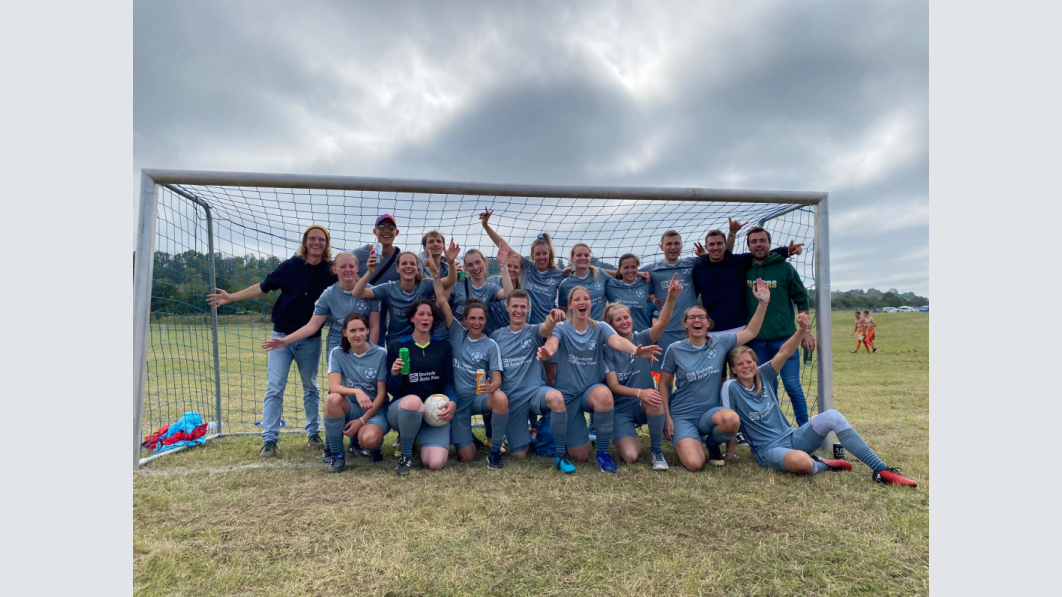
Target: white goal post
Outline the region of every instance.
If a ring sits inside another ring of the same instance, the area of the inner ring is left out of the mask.
[[[745,222],[739,242],[751,226],[761,225],[771,231],[775,246],[793,240],[805,243],[805,254],[791,260],[813,297],[813,324],[818,342],[813,365],[802,367],[802,384],[818,413],[833,407],[830,311],[828,192],[724,190],[699,188],[503,184],[382,178],[142,169],[134,265],[134,470],[152,457],[141,448],[147,434],[192,409],[212,424],[207,438],[254,433],[263,393],[265,358],[256,344],[268,338],[268,301],[220,312],[207,306],[205,293],[227,285],[235,290],[261,281],[261,274],[292,254],[309,223],[325,225],[331,233],[333,250],[351,250],[373,240],[370,230],[376,214],[396,214],[401,235],[395,244],[419,253],[421,234],[436,228],[465,248],[492,248],[474,216],[487,207],[495,210],[491,223],[518,253],[526,254],[530,241],[541,231],[552,232],[559,259],[574,242],[585,241],[593,247],[596,263],[614,264],[622,253],[635,253],[645,264],[659,259],[658,241],[663,230],[676,229],[683,235],[685,256],[713,228],[725,229],[728,215]],[[294,422],[300,418],[296,385],[288,387],[283,415]]]

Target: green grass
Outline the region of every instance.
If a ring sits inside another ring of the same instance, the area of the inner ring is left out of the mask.
[[[258,437],[228,438],[148,463],[134,478],[134,590],[143,595],[258,594],[449,595],[828,595],[927,594],[929,559],[928,396],[928,314],[879,314],[878,354],[851,354],[850,327],[838,324],[834,336],[835,403],[881,457],[919,482],[917,490],[873,484],[867,467],[857,463],[853,471],[799,478],[758,467],[745,447],[737,448],[742,459],[723,468],[686,473],[665,443],[671,471],[653,474],[644,460],[605,476],[586,463],[572,477],[556,473],[546,459],[507,460],[502,472],[487,471],[482,455],[473,465],[451,463],[440,474],[416,469],[409,477],[397,478],[390,456],[381,467],[359,458],[344,474],[330,475],[300,435],[281,436],[279,459],[264,465],[257,464]]]

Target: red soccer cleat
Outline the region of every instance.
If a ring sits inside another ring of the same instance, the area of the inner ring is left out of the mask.
[[[912,487],[917,487],[917,483],[902,476],[899,469],[891,467],[873,474],[872,479],[877,482],[894,484]]]
[[[824,459],[817,456],[812,456],[813,459],[822,463],[829,467],[830,470],[836,472],[852,470],[852,464],[845,460],[841,459]]]

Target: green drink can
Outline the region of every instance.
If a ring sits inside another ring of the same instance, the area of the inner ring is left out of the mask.
[[[401,370],[401,374],[409,374],[410,370],[410,358],[409,351],[406,347],[399,350],[399,357],[403,363]]]

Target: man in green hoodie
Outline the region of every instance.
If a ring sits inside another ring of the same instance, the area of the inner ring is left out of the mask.
[[[757,226],[750,229],[746,237],[753,260],[748,270],[746,295],[750,316],[755,310],[759,301],[753,296],[753,289],[758,278],[766,282],[771,292],[771,299],[759,335],[750,344],[760,363],[767,363],[777,354],[780,348],[796,331],[794,306],[801,313],[809,312],[809,296],[795,268],[780,254],[770,252],[770,234],[764,228]],[[791,400],[794,416],[798,426],[808,422],[808,413],[806,401],[800,381],[800,362],[798,350],[785,363],[780,373],[784,387]],[[804,336],[802,344],[807,351],[814,351],[816,339],[810,330]],[[774,378],[773,387],[777,392],[777,378]]]

